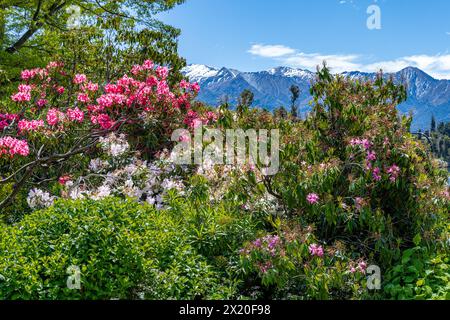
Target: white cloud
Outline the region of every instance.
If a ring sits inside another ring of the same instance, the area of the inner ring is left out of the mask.
[[[305,69],[313,70],[325,60],[334,73],[340,73],[346,71],[353,71],[376,72],[381,69],[386,72],[396,72],[409,66],[419,68],[433,77],[437,79],[450,79],[450,54],[424,55],[415,55],[402,57],[391,60],[371,62],[367,62],[367,57],[354,54],[334,54],[306,53],[281,45],[265,45],[257,44],[252,46],[248,52],[256,56],[274,59],[283,65]]]
[[[255,55],[268,58],[273,58],[280,57],[293,54],[295,53],[295,50],[291,48],[281,45],[270,45],[254,44],[248,52],[254,55]]]
[[[416,67],[420,69],[437,79],[450,79],[450,57],[449,53],[444,55],[417,55],[402,57],[394,60],[388,61],[382,61],[370,64],[363,66],[362,71],[366,71],[370,72],[382,69],[387,72],[395,72],[400,70],[409,66]]]
[[[317,65],[321,65],[326,60],[327,65],[331,67],[334,72],[338,73],[351,70],[358,70],[361,66],[356,61],[359,57],[356,55],[324,55],[316,53],[312,54],[302,53],[297,53],[283,59],[283,63],[293,66],[313,70],[315,69]]]

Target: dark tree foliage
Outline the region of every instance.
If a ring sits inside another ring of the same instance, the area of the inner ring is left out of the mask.
[[[156,20],[154,15],[171,9],[185,0],[117,0],[113,1],[93,0],[0,0],[0,77],[1,93],[11,93],[5,87],[16,85],[21,70],[43,66],[50,60],[60,60],[71,66],[73,70],[88,73],[91,78],[110,79],[123,74],[133,64],[142,63],[144,59],[150,59],[159,64],[168,65],[173,69],[174,79],[178,80],[182,77],[178,71],[185,65],[185,61],[177,55],[178,37],[181,31]]]
[[[300,93],[300,89],[298,86],[294,85],[293,84],[290,88],[291,96],[291,113],[292,117],[297,118],[298,116],[298,108],[296,104],[297,100],[299,99]]]

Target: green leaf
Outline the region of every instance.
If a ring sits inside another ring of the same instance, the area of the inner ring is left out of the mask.
[[[419,235],[421,234],[417,234],[413,239],[414,244],[417,246],[419,246],[422,240],[421,236]]]

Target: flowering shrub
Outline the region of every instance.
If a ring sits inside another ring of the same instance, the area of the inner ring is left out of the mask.
[[[374,82],[356,82],[345,77],[331,75],[328,69],[319,69],[317,80],[312,86],[313,102],[313,111],[305,122],[291,123],[281,119],[282,137],[281,169],[277,175],[255,183],[254,191],[260,183],[285,206],[287,215],[301,217],[305,223],[315,225],[318,229],[318,238],[326,242],[336,239],[350,240],[363,254],[374,257],[379,263],[389,265],[403,248],[410,246],[418,234],[431,244],[434,239],[442,239],[440,221],[448,216],[448,203],[442,195],[445,190],[447,173],[441,170],[429,156],[424,146],[409,133],[410,118],[397,114],[396,106],[406,98],[404,88],[380,77]]]
[[[368,264],[362,258],[357,262],[346,256],[345,247],[341,242],[326,248],[316,242],[312,227],[302,228],[294,222],[291,222],[282,229],[281,236],[269,235],[257,239],[249,243],[240,251],[242,264],[248,275],[255,272],[260,279],[263,286],[275,286],[273,294],[276,296],[297,295],[299,290],[309,299],[345,298],[349,299],[358,297],[363,294],[365,282],[364,276]]]
[[[169,72],[168,67],[154,66],[151,61],[146,61],[141,65],[136,65],[131,71],[131,76],[125,75],[113,82],[103,85],[90,81],[85,74],[70,75],[61,63],[53,62],[43,69],[24,70],[21,75],[24,82],[18,86],[18,91],[11,96],[11,100],[15,105],[10,106],[16,113],[0,113],[1,132],[0,141],[0,163],[2,175],[0,184],[14,183],[12,193],[0,202],[0,208],[6,208],[23,188],[30,189],[44,181],[56,180],[66,171],[83,170],[82,164],[86,161],[79,162],[81,155],[88,154],[93,157],[98,153],[98,142],[102,145],[110,132],[127,133],[132,137],[136,137],[129,146],[112,143],[111,156],[121,153],[123,148],[144,151],[146,156],[150,157],[159,150],[160,145],[168,146],[172,131],[181,127],[189,120],[212,121],[216,118],[212,113],[200,114],[191,110],[191,99],[198,93],[199,86],[185,81],[171,87],[167,79]],[[145,145],[137,131],[144,129],[159,131],[158,140],[151,150]]]

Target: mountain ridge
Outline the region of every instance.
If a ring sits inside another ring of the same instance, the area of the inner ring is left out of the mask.
[[[281,105],[288,107],[290,103],[290,95],[289,88],[293,85],[300,86],[299,110],[302,114],[311,110],[308,104],[311,99],[309,91],[311,83],[315,78],[315,72],[307,70],[282,66],[255,72],[244,72],[234,69],[223,67],[221,69],[199,64],[192,64],[181,70],[191,81],[200,83],[201,89],[198,100],[216,106],[224,96],[228,96],[230,104],[235,105],[240,94],[245,89],[251,90],[255,95],[255,105],[269,110],[273,110]],[[450,122],[450,80],[437,80],[417,67],[407,67],[395,73],[385,73],[386,76],[392,76],[396,82],[406,84],[408,89],[408,100],[397,107],[401,113],[413,112],[414,118],[412,130],[428,130],[432,114],[438,122]],[[342,72],[341,74],[348,77],[360,79],[374,79],[377,74],[357,71]]]

